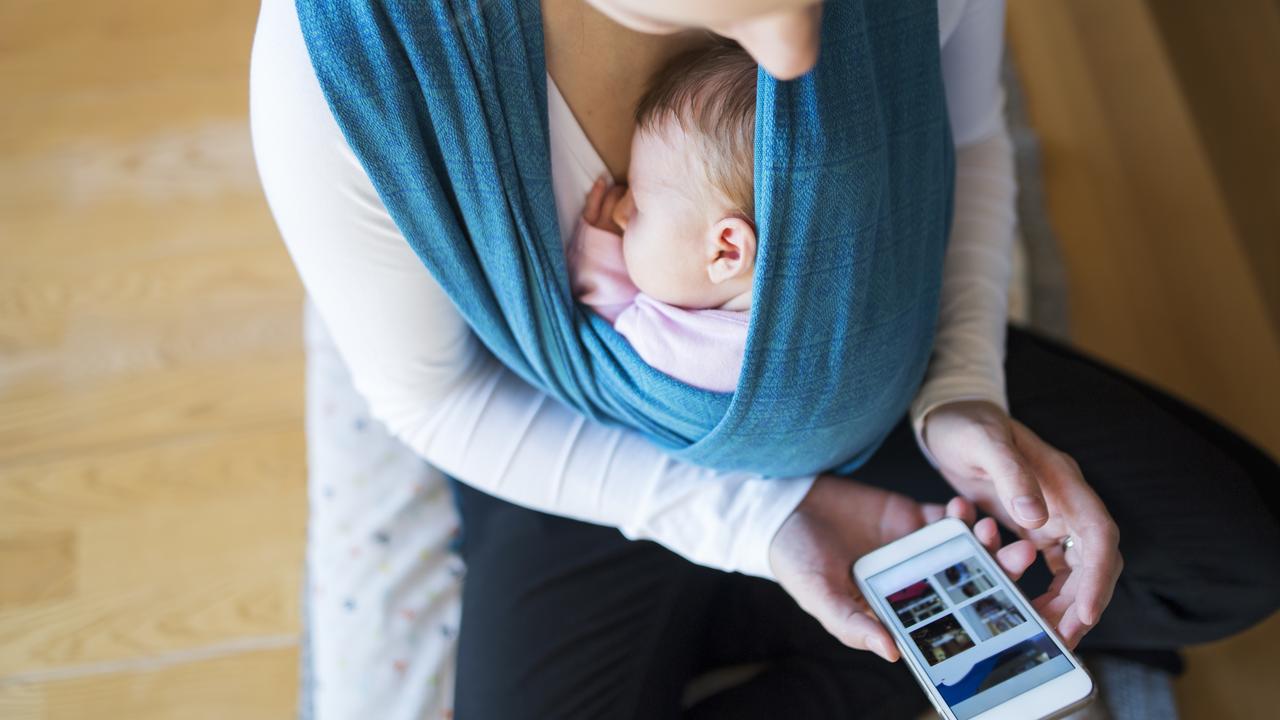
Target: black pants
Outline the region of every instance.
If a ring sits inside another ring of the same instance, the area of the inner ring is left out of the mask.
[[[458,660],[456,715],[460,720],[595,718],[908,718],[924,707],[924,696],[903,668],[841,646],[773,582],[699,567],[652,542],[629,542],[617,530],[537,513],[453,482],[464,528],[461,549],[467,564]],[[1172,398],[1043,338],[1010,328],[1006,366],[1011,412],[1053,445],[1074,457],[1119,524],[1125,568],[1109,608],[1081,648],[1158,657],[1187,644],[1222,638],[1259,621],[1280,606],[1280,471],[1274,461],[1222,426]],[[945,501],[955,494],[921,456],[905,420],[855,479],[931,501]],[[744,684],[710,697],[681,715],[680,700],[685,683],[708,668],[761,661],[767,669]],[[1032,598],[1048,584],[1048,574],[1041,563],[1021,584]]]

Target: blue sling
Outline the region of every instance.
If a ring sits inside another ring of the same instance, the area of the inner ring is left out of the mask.
[[[825,3],[819,65],[801,79],[781,83],[761,71],[758,77],[755,161],[758,255],[746,356],[736,393],[717,393],[692,387],[650,368],[608,323],[572,300],[552,187],[542,26],[539,0],[297,0],[302,29],[317,76],[336,121],[403,235],[489,350],[518,376],[593,419],[637,428],[676,457],[707,466],[780,475],[852,470],[865,461],[904,414],[922,379],[932,345],[953,188],[953,152],[941,78],[935,0],[829,0]]]

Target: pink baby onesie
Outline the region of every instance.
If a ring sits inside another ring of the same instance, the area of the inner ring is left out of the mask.
[[[573,290],[577,299],[608,320],[650,366],[689,385],[720,392],[735,392],[741,368],[751,312],[713,309],[691,310],[664,303],[641,292],[631,281],[625,265],[620,236],[580,221],[568,253]]]

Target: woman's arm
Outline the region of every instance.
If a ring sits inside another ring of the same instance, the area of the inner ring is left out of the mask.
[[[303,282],[374,415],[425,460],[477,488],[526,507],[619,528],[627,537],[654,539],[696,563],[770,578],[769,546],[775,532],[808,491],[813,478],[769,479],[746,473],[719,473],[674,460],[635,432],[596,424],[518,379],[486,351],[399,232],[334,121],[313,73],[291,0],[265,0],[251,67],[251,119],[255,153],[268,201]]]
[[[1033,603],[1068,643],[1074,645],[1097,621],[1110,598],[1122,567],[1116,524],[1073,460],[1038,437],[1032,430],[1009,417],[1003,371],[1007,295],[1015,215],[1014,155],[1002,115],[1003,95],[1000,80],[1004,0],[971,0],[943,49],[943,71],[958,155],[953,228],[945,262],[938,336],[928,376],[911,409],[920,448],[955,489],[1040,549],[1056,578],[1048,591]],[[1069,552],[1062,542],[1065,536],[1074,540]]]
[[[1012,267],[1016,190],[1012,145],[1003,116],[1004,93],[999,74],[1003,49],[1004,0],[972,0],[964,5],[958,23],[942,47],[943,73],[954,140],[957,146],[954,215],[943,272],[940,309],[935,344],[926,378],[912,405],[911,416],[919,439],[927,413],[943,404],[968,400],[982,400],[1007,409],[1003,369],[1008,289]]]

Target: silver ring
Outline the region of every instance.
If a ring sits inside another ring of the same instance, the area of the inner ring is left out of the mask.
[[[1068,550],[1075,546],[1076,542],[1072,536],[1065,536],[1061,541],[1061,548],[1064,556]]]

